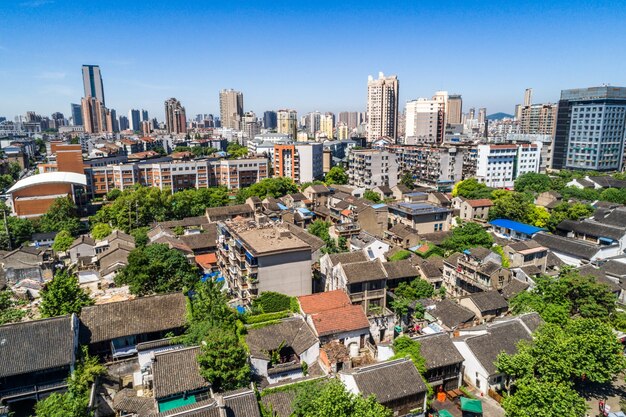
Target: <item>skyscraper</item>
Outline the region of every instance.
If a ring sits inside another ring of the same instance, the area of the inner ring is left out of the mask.
[[[166,128],[169,133],[179,134],[180,133],[186,133],[187,131],[186,116],[185,109],[182,105],[176,98],[171,98],[165,101],[165,116]]]
[[[462,99],[461,95],[456,94],[452,95],[449,95],[448,99],[447,112],[447,124],[460,124],[462,120]]]
[[[81,126],[83,125],[82,112],[81,105],[72,103],[71,106],[71,113],[74,127],[75,126]]]
[[[124,131],[129,129],[129,119],[125,116],[119,116],[118,122],[119,128],[120,131]]]
[[[263,120],[263,124],[265,129],[276,129],[277,125],[277,115],[275,111],[265,111],[264,113]]]
[[[149,121],[149,115],[147,110],[143,110],[142,108],[141,113],[141,121]]]
[[[532,103],[532,88],[528,88],[525,90],[524,105],[525,106],[530,106]]]
[[[242,129],[245,133],[248,140],[252,140],[259,132],[260,134],[260,129],[259,122],[254,112],[247,112],[243,115],[242,122]]]
[[[406,113],[405,130],[405,144],[411,145],[425,143],[435,143],[439,141],[439,133],[440,103],[435,100],[431,100],[424,98],[421,98],[407,102],[405,108]]]
[[[437,130],[438,134],[437,138],[438,142],[443,142],[445,137],[445,128],[448,123],[447,119],[448,115],[448,106],[449,96],[447,91],[437,91],[432,98],[434,101],[438,103],[438,125]]]
[[[305,118],[305,126],[310,136],[314,135],[320,130],[321,114],[318,110],[307,114]]]
[[[96,134],[101,133],[112,132],[112,128],[111,123],[107,124],[107,119],[110,118],[110,113],[102,103],[96,97],[84,97],[81,101],[82,115],[84,131],[87,133],[91,133]]]
[[[479,125],[483,125],[485,123],[486,119],[486,108],[479,108],[478,117],[478,121]]]
[[[98,99],[103,106],[105,106],[105,100],[102,77],[101,76],[100,67],[97,65],[83,65],[82,70],[84,89],[84,97],[93,97]]]
[[[136,109],[131,109],[128,114],[129,128],[134,131],[141,131],[141,126],[140,111]]]
[[[279,110],[277,113],[277,133],[289,134],[294,141],[297,137],[297,112],[294,110],[284,109],[286,110]]]
[[[524,105],[520,111],[521,115],[520,120],[520,133],[525,134],[534,134],[553,135],[554,131],[557,108],[555,104],[547,103],[549,104],[538,104]]]
[[[244,112],[243,109],[243,95],[241,92],[230,89],[225,89],[220,91],[220,116],[222,127],[229,128],[237,130],[241,130],[241,123]]]
[[[623,161],[626,131],[626,87],[603,86],[579,89],[563,90],[558,105],[553,156],[553,169],[579,169],[601,171],[621,170]]]
[[[325,134],[327,138],[331,139],[334,137],[335,115],[332,113],[328,112],[320,117],[320,128],[319,130]]]
[[[367,112],[368,123],[367,140],[371,142],[382,136],[386,136],[395,139],[397,138],[399,83],[396,75],[385,77],[381,71],[377,80],[374,80],[372,76],[368,76],[368,89]]]

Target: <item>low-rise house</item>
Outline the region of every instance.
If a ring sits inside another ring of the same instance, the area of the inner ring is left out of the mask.
[[[489,222],[493,228],[494,233],[499,236],[507,239],[520,240],[528,240],[532,239],[534,235],[542,231],[543,229],[538,227],[506,219],[495,219]]]
[[[600,223],[607,225],[621,227],[626,227],[626,206],[612,206],[607,208],[598,208],[594,213],[593,220]]]
[[[465,251],[462,253],[454,253],[443,261],[444,284],[448,293],[454,295],[465,295],[477,292],[493,290],[498,290],[504,287],[511,279],[511,271],[502,266],[502,261],[501,256],[485,248],[477,247]]]
[[[337,281],[332,283],[329,289],[332,290],[341,289],[346,291],[352,303],[361,305],[366,314],[373,314],[381,312],[386,308],[386,296],[385,292],[387,276],[380,260],[370,261],[350,263],[341,263],[337,271]]]
[[[407,249],[416,246],[420,241],[420,237],[417,231],[411,227],[406,225],[402,223],[397,223],[388,230],[384,231],[384,237],[393,244],[401,247]]]
[[[423,375],[426,381],[437,393],[440,386],[443,391],[448,391],[458,389],[462,384],[463,357],[454,345],[448,333],[443,332],[430,335],[419,336],[412,339],[420,344],[420,354],[425,360],[426,373]]]
[[[407,415],[413,410],[426,411],[426,405],[427,387],[412,361],[408,357],[395,360],[362,367],[340,372],[339,376],[349,392],[367,397],[374,395],[378,402],[394,411],[394,415]]]
[[[206,217],[208,221],[214,223],[220,221],[232,220],[236,217],[249,218],[253,218],[254,214],[254,209],[250,205],[246,204],[240,204],[236,205],[206,208]]]
[[[435,322],[447,331],[452,331],[463,328],[471,327],[474,325],[475,315],[472,311],[460,305],[454,301],[449,299],[445,299],[440,301],[428,300],[420,300],[421,304],[425,307],[425,317],[430,321]]]
[[[41,247],[51,247],[58,232],[49,232],[47,233],[32,233],[30,241],[30,246]]]
[[[500,292],[504,298],[508,302],[517,295],[529,289],[531,284],[530,282],[520,280],[514,277],[506,286],[504,286]]]
[[[384,185],[380,185],[380,186],[375,187],[371,190],[374,192],[383,200],[389,199],[393,199],[394,197],[392,189],[388,186]]]
[[[190,248],[195,256],[203,254],[215,252],[217,247],[217,232],[215,226],[212,231],[203,233],[188,233],[178,237],[186,246]]]
[[[336,290],[298,297],[299,304],[306,321],[311,327],[323,345],[336,340],[349,348],[351,356],[357,356],[360,348],[365,347],[365,343],[369,336],[369,322],[362,308],[351,303],[349,298],[343,290]]]
[[[8,404],[8,412],[14,411],[14,407],[24,408],[24,401],[37,401],[46,397],[54,392],[66,390],[67,384],[67,379],[74,368],[78,349],[78,321],[75,315],[58,317],[11,324],[0,326],[0,409]]]
[[[317,184],[308,186],[302,193],[306,196],[307,199],[312,201],[314,206],[326,206],[326,202],[328,198],[331,194],[331,190],[323,184]]]
[[[398,260],[400,261],[387,262],[381,263],[385,271],[387,278],[386,284],[388,289],[396,289],[401,282],[409,282],[418,279],[419,273],[412,259]]]
[[[384,260],[385,253],[389,251],[390,247],[389,244],[366,232],[362,231],[358,235],[354,236],[350,239],[350,251],[361,251],[365,253],[369,260],[379,259]]]
[[[528,240],[524,241],[514,242],[504,246],[503,251],[509,259],[509,268],[522,268],[532,266],[538,268],[541,273],[545,272],[547,267],[548,248],[542,246],[534,240]]]
[[[452,206],[452,201],[445,193],[435,191],[433,192],[428,193],[427,201],[442,207],[451,208]]]
[[[421,278],[426,280],[433,285],[435,290],[439,290],[443,284],[443,258],[434,256],[427,259],[424,259],[418,256],[411,259],[414,263]]]
[[[24,246],[9,252],[3,252],[0,256],[0,275],[3,279],[4,283],[17,295],[23,298],[32,299],[37,298],[45,282],[50,281],[53,277],[53,266],[54,260],[50,251],[43,248],[29,247]]]
[[[462,220],[465,220],[469,221],[473,220],[486,221],[489,219],[489,211],[493,204],[492,200],[486,199],[481,199],[469,200],[470,199],[462,201],[460,205],[460,212],[459,214]]]
[[[490,321],[500,316],[508,311],[508,304],[505,298],[496,290],[489,291],[486,291],[474,293],[459,299],[459,304],[474,312],[476,316],[481,322]]]
[[[356,251],[354,252],[348,252],[332,254],[325,254],[320,259],[320,266],[319,271],[320,273],[321,287],[326,291],[333,289],[339,288],[338,278],[337,274],[340,264],[345,263],[364,262],[370,260],[365,253],[361,251]]]
[[[155,354],[152,363],[153,386],[154,398],[157,404],[158,411],[162,412],[209,399],[211,384],[201,376],[198,356],[201,352],[201,348],[196,346],[182,349],[178,349]]]
[[[107,358],[116,358],[133,355],[137,353],[136,345],[141,342],[151,341],[163,338],[167,333],[181,334],[186,324],[186,297],[181,293],[173,293],[138,298],[133,300],[113,302],[83,308],[80,315],[81,327],[80,335],[81,344],[88,345],[91,353]]]
[[[400,202],[389,205],[389,223],[392,227],[399,223],[406,225],[416,230],[419,234],[449,230],[452,218],[452,209],[440,207],[425,203],[412,203]]]
[[[619,252],[623,252],[626,248],[626,226],[618,226],[605,224],[592,220],[585,220],[579,221],[566,219],[557,225],[555,233],[566,237],[585,241],[600,245],[613,245],[617,244]]]
[[[503,352],[507,354],[516,354],[518,343],[523,340],[532,341],[532,334],[542,322],[537,313],[530,313],[503,321],[491,323],[484,328],[462,330],[460,336],[451,340],[464,358],[464,378],[466,382],[476,387],[482,395],[487,396],[489,390],[498,391],[504,388],[505,376],[497,370],[496,363],[498,355]]]
[[[599,260],[603,260],[619,254],[619,248],[617,244],[609,245],[599,245],[584,241],[572,239],[543,232],[535,235],[534,240],[539,244],[546,247],[564,263],[576,267]]]
[[[68,250],[69,255],[72,263],[77,263],[79,258],[84,257],[93,257],[97,254],[95,248],[96,244],[95,240],[88,235],[82,235],[76,238]]]
[[[135,248],[134,242],[127,242],[123,240],[116,240],[111,243],[106,251],[99,254],[97,258],[99,269],[100,278],[107,282],[112,283],[115,276],[121,269],[128,265],[128,257]]]
[[[303,362],[310,366],[314,365],[319,357],[319,340],[302,318],[289,318],[277,323],[254,329],[249,329],[246,336],[246,343],[249,349],[252,371],[255,375],[266,379],[270,385],[286,379],[295,379],[303,377]]]
[[[535,205],[546,208],[547,210],[551,210],[563,202],[562,195],[555,191],[546,191],[539,194],[535,200]]]

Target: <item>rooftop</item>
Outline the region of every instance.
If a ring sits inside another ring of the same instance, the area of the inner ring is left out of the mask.
[[[471,294],[465,297],[471,300],[481,313],[484,313],[495,310],[506,309],[508,308],[508,303],[500,293],[495,290],[490,291],[484,291]]]
[[[209,390],[210,384],[200,374],[200,367],[198,361],[198,356],[201,352],[201,348],[196,346],[183,349],[179,349],[158,353],[154,357],[152,368],[154,383],[154,395],[157,399],[171,396],[180,393],[204,389]]]
[[[286,227],[277,225],[260,226],[254,225],[250,225],[250,222],[226,222],[236,240],[240,240],[253,254],[258,255],[272,254],[278,252],[283,253],[287,251],[311,250],[311,246],[299,238]]]
[[[436,333],[431,335],[420,336],[413,339],[420,344],[420,354],[425,360],[425,365],[427,370],[455,364],[463,362],[463,357],[453,343],[448,333]]]
[[[246,342],[249,348],[251,357],[268,360],[271,359],[268,352],[278,349],[281,345],[292,348],[296,354],[300,355],[319,341],[306,323],[301,318],[290,318],[277,323],[254,329],[249,329],[246,338]]]
[[[524,234],[528,235],[532,235],[541,231],[544,229],[527,224],[514,221],[506,219],[496,219],[489,222],[491,225],[508,229]]]
[[[69,184],[87,186],[86,175],[70,172],[50,172],[48,173],[43,173],[29,176],[18,181],[6,192],[8,193],[12,193],[16,191],[36,185],[55,184],[61,183],[62,184]]]
[[[397,210],[414,215],[426,214],[435,213],[445,213],[450,212],[450,209],[444,208],[429,204],[423,203],[419,203],[399,202],[388,205],[391,210]]]
[[[349,284],[379,280],[385,279],[387,278],[386,273],[382,267],[381,262],[377,260],[374,261],[358,262],[346,264],[342,263],[341,267]]]

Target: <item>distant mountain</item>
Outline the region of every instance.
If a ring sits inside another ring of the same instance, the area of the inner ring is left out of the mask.
[[[492,114],[487,116],[487,119],[490,120],[500,120],[506,118],[511,118],[515,117],[513,115],[501,112],[497,112],[499,113]]]

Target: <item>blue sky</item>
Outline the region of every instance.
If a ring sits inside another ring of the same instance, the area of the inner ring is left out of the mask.
[[[303,113],[311,111],[365,110],[367,75],[397,74],[400,80],[400,102],[431,95],[438,89],[463,94],[465,112],[470,107],[487,107],[489,114],[501,111],[512,113],[514,105],[522,100],[525,87],[534,87],[534,102],[557,101],[561,89],[603,84],[626,85],[626,1],[468,1],[424,0],[384,2],[356,1],[181,1],[1,0],[0,5],[0,115],[10,117],[31,110],[48,115],[57,110],[68,115],[71,102],[79,102],[82,95],[81,64],[101,65],[107,104],[123,115],[131,108],[147,108],[154,117],[163,118],[163,101],[173,95],[187,107],[188,116],[198,113],[219,113],[218,93],[221,88],[236,88],[244,93],[244,107],[261,115],[264,110],[288,107]]]

